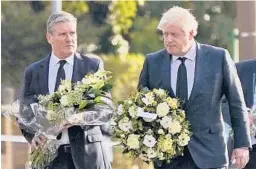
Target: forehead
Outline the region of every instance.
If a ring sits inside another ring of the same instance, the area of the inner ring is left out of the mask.
[[[183,33],[181,32],[185,33],[184,32],[181,26],[178,24],[168,23],[170,24],[167,24],[163,30],[163,32],[170,32]]]
[[[76,23],[72,22],[60,22],[58,23],[57,23],[52,27],[54,31],[59,32],[63,32],[76,31],[76,27],[77,27]]]

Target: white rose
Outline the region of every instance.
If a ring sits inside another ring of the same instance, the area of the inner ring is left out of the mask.
[[[178,121],[175,120],[173,121],[172,122],[168,129],[169,133],[173,134],[180,133],[182,128],[182,127]]]
[[[131,106],[128,111],[130,116],[133,118],[135,118],[137,115],[137,107],[135,106]]]
[[[156,143],[156,139],[151,135],[147,135],[144,137],[143,144],[146,145],[148,147],[152,148],[152,146],[153,148]]]
[[[132,122],[126,117],[124,118],[123,119],[119,121],[118,125],[121,130],[126,132],[132,129]]]
[[[166,129],[171,125],[172,119],[170,117],[166,116],[160,121],[161,126],[165,129]]]
[[[158,116],[161,117],[162,117],[166,116],[169,112],[170,108],[166,102],[164,102],[159,104],[158,103],[157,110],[156,111]]]
[[[190,138],[186,133],[182,133],[178,138],[179,142],[178,140],[178,144],[181,146],[183,146],[187,145],[190,140]]]
[[[147,151],[147,154],[148,158],[155,158],[157,155],[157,153],[151,148],[150,147]]]
[[[69,105],[69,101],[67,95],[62,95],[64,96],[61,96],[60,102],[62,106],[68,106]]]

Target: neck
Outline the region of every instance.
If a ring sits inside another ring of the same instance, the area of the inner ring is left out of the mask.
[[[66,55],[58,53],[57,53],[53,51],[53,54],[58,58],[62,60],[63,60],[73,55],[75,54],[73,53],[68,54],[70,55]]]
[[[193,45],[194,41],[195,40],[193,40],[189,42],[187,46],[187,49],[184,51],[182,55],[186,55],[191,49]]]

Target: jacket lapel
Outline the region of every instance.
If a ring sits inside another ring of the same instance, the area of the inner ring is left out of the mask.
[[[48,94],[49,93],[48,84],[49,67],[50,55],[50,53],[47,58],[46,56],[46,58],[42,60],[40,67],[39,74],[39,79],[40,85],[39,83],[41,90],[41,94],[44,95]]]
[[[171,87],[171,57],[169,53],[165,50],[164,50],[162,54],[162,62],[161,77],[163,85],[163,88],[168,91],[169,91],[169,95],[172,97],[175,97],[174,93]]]
[[[83,59],[79,53],[76,53],[74,57],[74,64],[73,69],[72,80],[71,78],[72,83],[74,83],[81,80],[86,73],[82,71],[86,70],[85,69],[85,66],[83,60]]]
[[[252,107],[253,105],[253,87],[254,89],[253,82],[254,84],[253,79],[254,81],[253,76],[253,72],[251,68],[250,72],[244,72],[247,73],[243,75],[247,78],[244,78],[245,80],[248,79],[245,85],[246,91],[246,95],[245,97],[247,98],[245,98],[247,102],[247,106]]]
[[[202,49],[200,44],[196,42],[197,46],[196,57],[195,69],[194,82],[190,96],[188,101],[186,105],[186,108],[188,108],[199,91],[200,89],[200,83],[202,79],[204,76],[205,71],[208,70],[205,63],[206,63],[205,59],[206,57],[207,51],[206,51]]]

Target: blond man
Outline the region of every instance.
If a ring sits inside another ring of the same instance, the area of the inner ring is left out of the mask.
[[[224,125],[221,111],[220,110],[222,96],[225,95],[230,103],[230,113],[235,140],[235,148],[232,155],[232,159],[240,169],[244,167],[248,161],[249,155],[248,149],[251,145],[250,140],[246,108],[240,82],[233,62],[227,50],[222,48],[201,44],[194,39],[197,34],[198,23],[195,18],[189,10],[176,6],[174,6],[164,13],[157,28],[162,31],[165,49],[147,55],[140,76],[138,88],[148,87],[149,89],[158,88],[162,88],[169,91],[170,97],[178,97],[183,103],[182,105],[186,112],[186,116],[191,125],[193,135],[189,143],[185,148],[184,155],[173,159],[171,164],[164,163],[161,165],[155,164],[155,168],[162,169],[223,169],[227,168],[229,160],[223,132]]]

